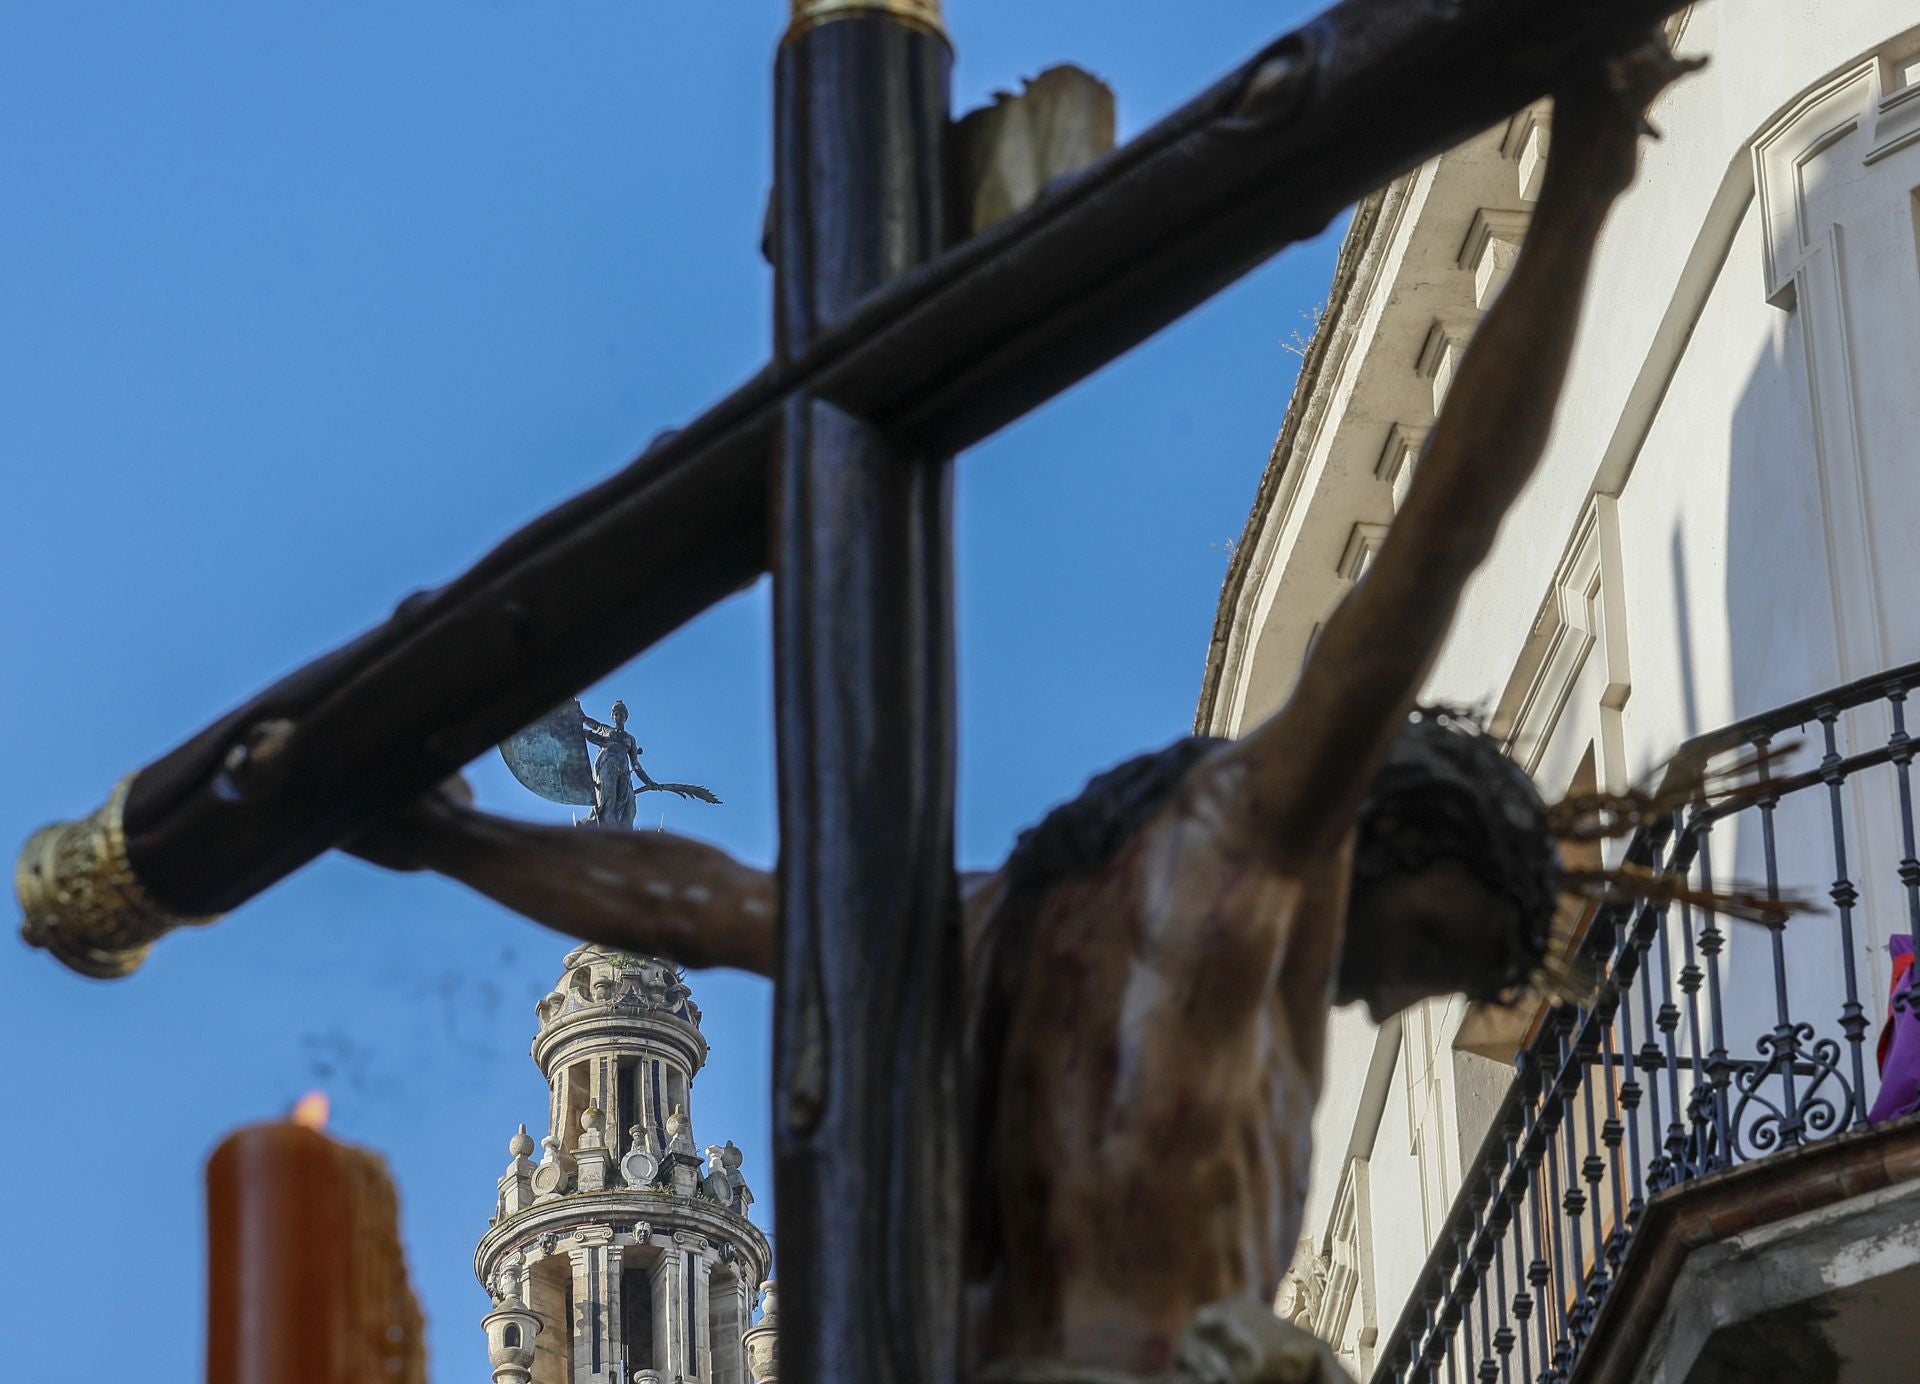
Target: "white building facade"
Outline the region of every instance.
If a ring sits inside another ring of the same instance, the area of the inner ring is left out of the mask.
[[[1425,695],[1482,708],[1550,798],[1577,786],[1626,789],[1694,737],[1920,660],[1920,97],[1920,4],[1912,0],[1745,0],[1698,6],[1671,23],[1678,47],[1712,62],[1663,98],[1653,117],[1665,131],[1602,238],[1570,377],[1546,458],[1472,586]],[[1544,104],[1393,183],[1360,207],[1222,598],[1197,720],[1199,731],[1238,736],[1283,703],[1318,628],[1388,529],[1468,336],[1511,268],[1551,153],[1551,110]],[[1677,1018],[1651,1007],[1630,1043],[1612,1015],[1593,1060],[1649,1042],[1678,1044],[1664,1117],[1647,1108],[1652,1066],[1621,1101],[1632,1063],[1607,1067],[1585,1153],[1554,1192],[1585,1191],[1589,1233],[1604,1245],[1664,1183],[1626,1177],[1627,1144],[1661,1145],[1656,1119],[1704,1111],[1698,1168],[1738,1143],[1749,1156],[1774,1147],[1741,1094],[1791,1005],[1820,1029],[1768,1076],[1794,1081],[1787,1144],[1863,1125],[1877,1086],[1871,1045],[1887,1003],[1889,938],[1912,931],[1916,903],[1900,737],[1878,692],[1827,721],[1810,708],[1798,767],[1828,763],[1832,777],[1765,818],[1726,822],[1712,840],[1713,869],[1836,901],[1820,928],[1788,927],[1779,969],[1766,930],[1674,919],[1639,955],[1644,977],[1670,967]],[[1458,1001],[1426,1004],[1377,1029],[1356,1009],[1335,1014],[1304,1240],[1279,1309],[1321,1332],[1362,1378],[1388,1367],[1383,1346],[1475,1179],[1489,1123],[1506,1110],[1524,1146],[1535,1116],[1502,1104],[1514,1082],[1513,1053],[1541,1018],[1473,1015]],[[1510,1304],[1538,1253],[1467,1264],[1467,1279]],[[1532,1312],[1559,1291],[1575,1332],[1592,1333],[1602,1298],[1535,1285]],[[1521,1378],[1518,1349],[1487,1328],[1474,1353]],[[1846,1097],[1825,1117],[1805,1088],[1828,1067]],[[1714,1009],[1689,1066],[1687,1025],[1711,984]],[[1892,758],[1850,771],[1891,739]],[[1831,1061],[1812,1046],[1831,1032]]]
[[[524,1123],[510,1142],[511,1161],[499,1181],[494,1216],[475,1253],[475,1273],[496,1304],[484,1321],[496,1384],[744,1384],[773,1381],[771,1249],[747,1214],[754,1198],[740,1173],[741,1153],[731,1142],[696,1151],[691,1116],[691,1087],[707,1056],[698,1010],[677,970],[664,962],[584,945],[571,952],[556,988],[540,1002],[532,1055],[550,1089],[549,1122],[538,1160]],[[766,1317],[756,1328],[751,1316],[756,1286],[766,1291]]]

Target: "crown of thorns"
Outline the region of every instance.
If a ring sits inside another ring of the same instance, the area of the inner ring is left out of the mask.
[[[1695,888],[1683,877],[1632,864],[1568,870],[1560,859],[1559,844],[1619,838],[1690,803],[1757,797],[1766,791],[1765,754],[1708,772],[1703,764],[1670,763],[1656,788],[1615,793],[1578,791],[1550,805],[1474,713],[1456,706],[1417,706],[1376,778],[1360,811],[1354,876],[1361,887],[1396,873],[1409,873],[1443,860],[1454,863],[1515,908],[1517,923],[1508,938],[1508,964],[1478,999],[1510,1000],[1530,989],[1562,1003],[1590,1002],[1599,981],[1564,931],[1579,921],[1580,911],[1559,906],[1567,895],[1588,902],[1690,903],[1748,921],[1774,922],[1803,904],[1738,886],[1723,892]]]

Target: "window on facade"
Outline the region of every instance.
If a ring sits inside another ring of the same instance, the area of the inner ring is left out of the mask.
[[[521,1331],[518,1325],[508,1323],[503,1330],[503,1344],[509,1348],[518,1348],[522,1343]]]

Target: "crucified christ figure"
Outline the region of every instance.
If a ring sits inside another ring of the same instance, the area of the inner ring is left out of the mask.
[[[1499,995],[1525,983],[1544,962],[1561,876],[1550,812],[1525,777],[1468,723],[1414,702],[1469,580],[1542,453],[1565,374],[1596,240],[1611,205],[1633,180],[1647,104],[1686,68],[1657,37],[1629,56],[1575,75],[1556,99],[1554,149],[1541,201],[1507,288],[1481,322],[1419,461],[1402,511],[1368,572],[1328,620],[1285,707],[1241,741],[1190,740],[1106,774],[1025,837],[1002,868],[963,880],[971,1102],[967,1274],[971,1353],[981,1377],[1065,1380],[1196,1372],[1185,1353],[1191,1324],[1222,1302],[1265,1314],[1298,1238],[1329,1007],[1358,999],[1380,1020],[1429,995]],[[713,848],[663,833],[594,833],[527,825],[477,812],[457,789],[436,794],[356,841],[356,853],[394,869],[435,869],[572,936],[693,965],[729,965],[771,976],[776,959],[775,881]],[[1166,1253],[1165,1226],[1181,1226],[1183,1253]]]

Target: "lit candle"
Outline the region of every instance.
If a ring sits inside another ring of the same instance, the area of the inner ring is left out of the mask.
[[[421,1321],[408,1281],[398,1233],[396,1197],[381,1159],[325,1135],[326,1101],[317,1094],[303,1099],[290,1120],[238,1129],[215,1150],[207,1166],[209,1251],[208,1384],[425,1384]]]

